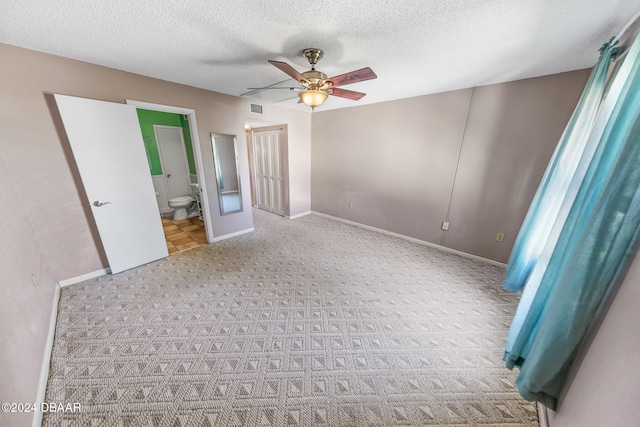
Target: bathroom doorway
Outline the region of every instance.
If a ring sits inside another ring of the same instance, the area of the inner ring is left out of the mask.
[[[135,106],[141,116],[140,111],[145,110],[155,113],[169,113],[163,120],[148,121],[145,129],[141,124],[142,133],[149,162],[149,168],[156,193],[169,255],[213,241],[213,234],[204,178],[202,157],[199,142],[195,114],[194,110],[130,100],[126,103]],[[187,207],[189,213],[185,219],[173,219],[174,209],[168,206],[169,199],[188,195],[193,198],[193,203],[189,203]],[[176,145],[178,139],[182,140],[182,146]]]
[[[162,218],[163,229],[169,255],[200,246],[207,243],[206,234],[202,218],[198,180],[193,165],[193,150],[187,150],[186,138],[190,146],[189,128],[153,124],[153,129],[162,172],[159,180],[154,180],[154,185],[167,196],[157,197],[158,203]],[[183,199],[187,200],[180,204],[183,213],[178,217],[176,213],[178,208],[174,201]],[[184,122],[181,116],[179,121]]]
[[[137,113],[150,172],[155,193],[158,210],[162,220],[165,241],[169,255],[196,247],[207,243],[200,200],[201,200],[199,182],[195,165],[194,150],[187,116],[179,114],[137,108]]]

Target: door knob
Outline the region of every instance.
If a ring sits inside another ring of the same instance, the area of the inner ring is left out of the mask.
[[[107,204],[111,204],[111,202],[106,202],[94,201],[93,204],[94,206],[99,207],[100,207]]]
[[[167,178],[170,178],[171,176],[171,174],[167,174]]]

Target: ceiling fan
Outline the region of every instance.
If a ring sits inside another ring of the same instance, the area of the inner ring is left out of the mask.
[[[318,106],[322,105],[329,95],[336,96],[353,100],[358,100],[365,96],[365,93],[338,88],[345,85],[377,78],[376,74],[368,67],[343,74],[334,77],[328,78],[326,74],[315,69],[315,65],[323,56],[323,51],[316,48],[308,48],[303,50],[303,56],[308,59],[311,66],[311,70],[300,73],[288,64],[284,62],[271,60],[267,61],[300,83],[301,87],[289,87],[291,88],[280,87],[248,88],[257,90],[276,89],[287,89],[299,92],[300,101],[313,109]]]

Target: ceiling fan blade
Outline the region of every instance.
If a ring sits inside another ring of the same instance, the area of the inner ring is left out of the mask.
[[[333,88],[332,91],[331,95],[349,99],[354,100],[359,100],[366,95],[365,93],[348,90],[337,88]]]
[[[265,90],[274,89],[300,90],[301,88],[292,87],[288,86],[278,86],[290,82],[288,78],[287,80],[281,81],[267,86],[256,88],[247,88],[248,91],[239,96],[251,96],[261,92]]]
[[[273,60],[268,60],[269,64],[270,63],[291,77],[296,80],[300,82],[307,82],[307,79],[303,76],[287,63]]]
[[[350,84],[358,82],[378,78],[371,68],[367,67],[359,70],[354,71],[333,77],[326,80],[332,82],[334,87]]]

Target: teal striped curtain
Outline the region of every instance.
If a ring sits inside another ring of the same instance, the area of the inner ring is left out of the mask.
[[[560,139],[528,211],[511,253],[507,269],[504,287],[514,293],[523,288],[533,268],[539,259],[543,249],[549,240],[555,240],[556,236],[552,236],[550,224],[565,221],[567,213],[562,211],[562,207],[572,204],[576,192],[575,187],[571,187],[571,183],[582,178],[585,172],[584,164],[588,164],[598,142],[597,138],[589,139],[604,92],[606,80],[614,49],[612,40],[601,48],[600,58],[593,70],[575,110]],[[578,170],[579,165],[583,165],[582,170]]]
[[[595,121],[587,135],[584,149],[563,194],[550,196],[562,198],[562,202],[555,208],[558,213],[545,224],[551,230],[541,238],[529,232],[533,227],[523,229],[518,239],[524,239],[522,245],[535,248],[534,252],[520,251],[526,258],[531,252],[536,255],[523,261],[512,259],[516,264],[508,269],[520,276],[523,284],[507,279],[507,288],[516,290],[524,286],[522,298],[508,336],[504,359],[508,368],[518,366],[520,370],[516,384],[521,395],[529,400],[539,401],[554,410],[578,349],[592,323],[623,276],[630,256],[635,253],[640,225],[640,39],[636,39],[631,46],[595,116]],[[553,185],[542,188],[535,197],[542,199],[555,190]],[[601,60],[610,60],[612,46],[611,42],[603,48]],[[552,162],[549,169],[563,167],[563,162]],[[526,268],[518,273],[515,267],[527,264]],[[553,176],[553,171],[547,171],[544,177]],[[533,243],[527,239],[542,239]]]

